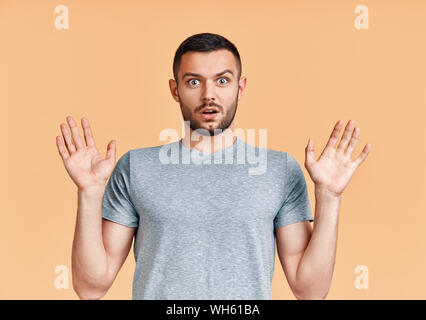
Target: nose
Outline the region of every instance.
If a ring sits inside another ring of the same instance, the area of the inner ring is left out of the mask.
[[[204,103],[215,102],[215,100],[214,85],[207,81],[204,87],[201,98]]]

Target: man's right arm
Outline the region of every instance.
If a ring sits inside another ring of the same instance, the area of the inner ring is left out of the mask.
[[[88,189],[78,190],[78,210],[72,252],[72,274],[74,290],[81,299],[99,299],[103,297],[111,286],[128,255],[131,247],[135,229],[134,227],[128,227],[102,218],[102,200],[105,188],[99,187],[94,187]]]
[[[63,123],[59,124],[63,137],[56,136],[56,145],[65,167],[69,175],[78,188],[78,207],[72,251],[72,279],[74,289],[81,299],[100,299],[108,291],[127,256],[131,246],[135,228],[122,225],[106,220],[102,218],[102,201],[106,188],[105,184],[116,166],[116,150],[115,139],[108,142],[106,157],[102,157],[97,149],[89,122],[86,118],[82,118],[81,122],[84,133],[85,145],[81,138],[77,125],[72,117],[68,115],[67,120],[69,127]]]

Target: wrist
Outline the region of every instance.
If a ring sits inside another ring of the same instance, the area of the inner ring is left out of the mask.
[[[100,185],[93,185],[81,187],[78,188],[78,193],[82,195],[103,195],[103,194],[105,190],[105,185],[98,184]]]
[[[318,198],[323,199],[340,201],[342,197],[342,194],[340,193],[336,193],[332,191],[330,191],[327,187],[315,185],[315,196],[318,200]]]

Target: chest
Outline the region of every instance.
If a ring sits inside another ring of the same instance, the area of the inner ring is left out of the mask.
[[[179,224],[190,225],[198,222],[202,224],[216,224],[223,225],[227,223],[267,223],[271,222],[282,205],[284,192],[284,182],[280,176],[270,174],[258,175],[249,175],[245,166],[228,166],[195,167],[163,167],[156,170],[152,170],[134,175],[131,183],[132,193],[132,200],[142,220],[146,222],[166,224]]]

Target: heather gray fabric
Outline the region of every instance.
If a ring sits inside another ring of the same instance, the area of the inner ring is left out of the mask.
[[[135,227],[134,252],[136,263],[133,281],[132,299],[271,299],[271,286],[275,257],[275,228],[305,220],[313,221],[304,175],[298,163],[289,153],[256,147],[237,138],[234,144],[212,155],[202,153],[194,149],[190,150],[183,146],[181,140],[164,145],[130,150],[120,158],[107,184],[103,200],[103,218],[131,227]],[[246,161],[251,151],[258,156],[263,149],[267,157],[267,168],[263,174],[249,175],[248,169],[256,166]],[[159,156],[165,147],[170,147],[169,154],[178,149],[179,163],[162,164]],[[187,156],[202,159],[222,159],[223,163],[197,164],[183,164],[181,159]],[[226,157],[233,160],[231,164],[225,162]],[[244,163],[237,163],[238,158],[245,159]]]

